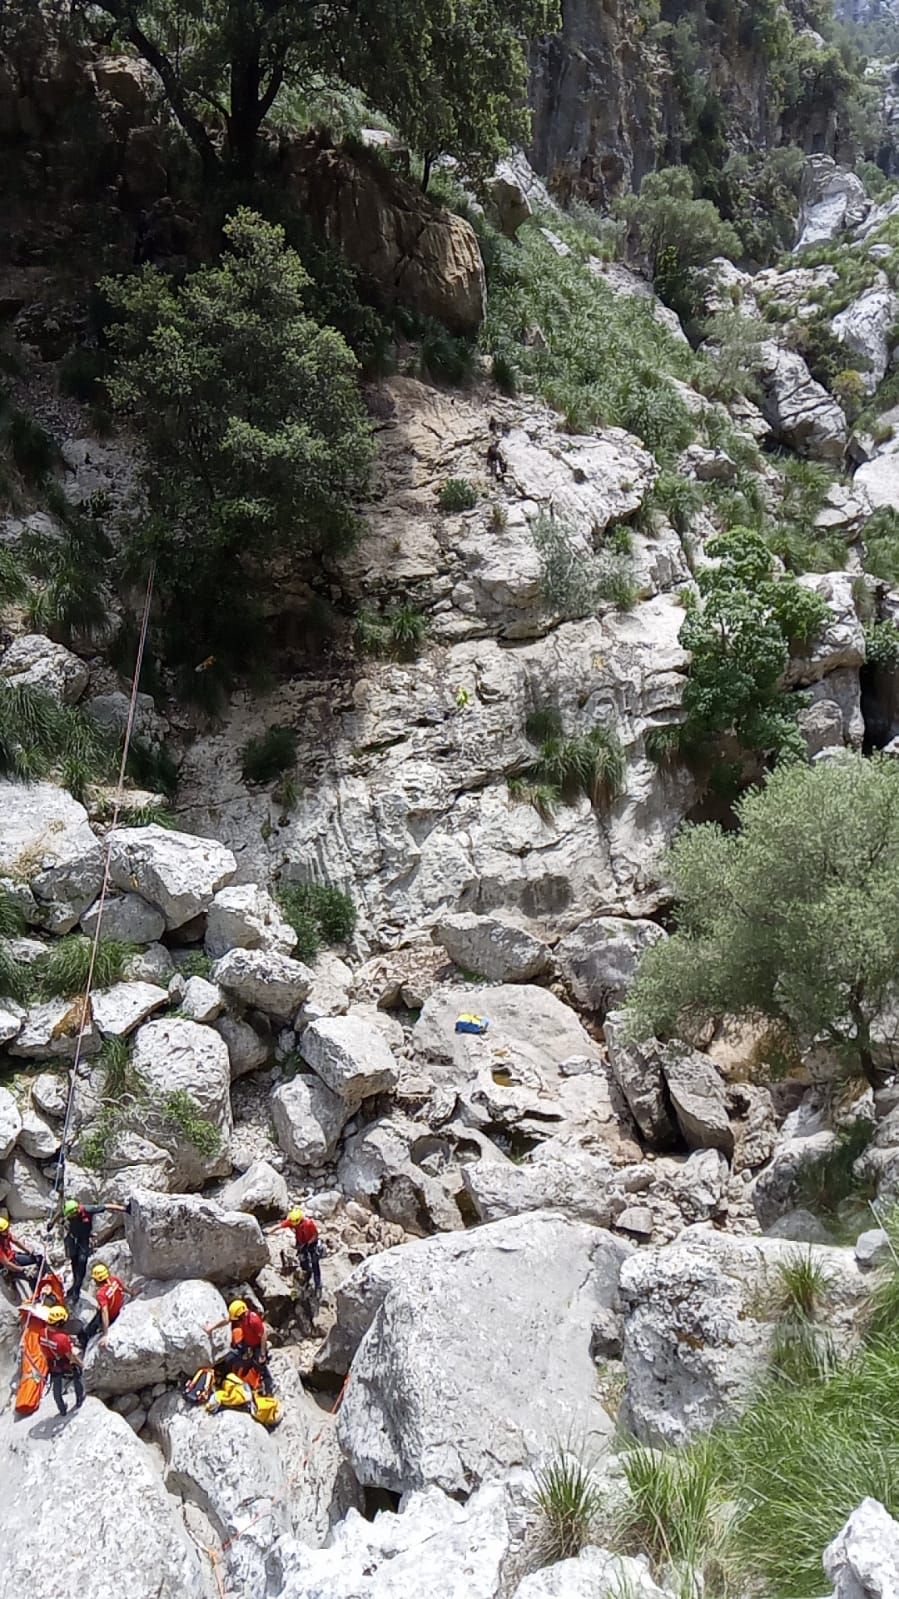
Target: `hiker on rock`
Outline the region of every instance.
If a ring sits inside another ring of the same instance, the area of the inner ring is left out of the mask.
[[[496,480],[500,481],[505,477],[507,470],[507,463],[500,445],[500,428],[495,418],[491,417],[488,426],[490,440],[487,451],[487,462],[489,474]]]
[[[128,1207],[112,1204],[84,1205],[73,1199],[65,1200],[62,1212],[64,1223],[64,1243],[66,1255],[70,1262],[72,1270],[72,1283],[69,1298],[75,1305],[80,1297],[91,1249],[93,1222],[96,1216],[105,1212],[125,1213]]]
[[[210,1335],[224,1326],[231,1326],[231,1347],[226,1357],[219,1364],[225,1369],[237,1374],[244,1370],[257,1370],[262,1378],[262,1392],[271,1395],[273,1383],[268,1361],[268,1348],[266,1327],[262,1316],[241,1299],[236,1299],[229,1304],[227,1317],[204,1328],[205,1332]]]
[[[85,1397],[81,1371],[81,1356],[75,1351],[71,1337],[65,1329],[68,1314],[64,1306],[56,1305],[50,1308],[47,1314],[47,1323],[40,1335],[40,1347],[46,1357],[53,1396],[59,1415],[67,1415],[67,1408],[63,1394],[64,1383],[71,1382],[75,1396],[75,1410],[81,1407]]]
[[[25,1248],[12,1232],[8,1218],[0,1217],[0,1273],[12,1280],[21,1280],[33,1288],[36,1283],[36,1273],[40,1265],[40,1256]]]
[[[110,1327],[120,1314],[126,1297],[136,1297],[135,1291],[127,1287],[120,1278],[112,1274],[105,1263],[99,1262],[92,1268],[91,1277],[96,1289],[97,1311],[84,1328],[85,1342],[101,1332],[101,1346],[105,1344]]]
[[[320,1265],[320,1257],[322,1252],[317,1225],[311,1217],[306,1217],[300,1208],[294,1207],[284,1220],[267,1229],[268,1234],[287,1229],[293,1232],[298,1255],[298,1263],[307,1285],[311,1280],[315,1294],[321,1296],[322,1284]]]

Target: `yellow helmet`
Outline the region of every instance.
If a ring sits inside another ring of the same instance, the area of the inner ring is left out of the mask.
[[[287,1219],[288,1223],[294,1226],[299,1224],[304,1218],[304,1212],[298,1207],[294,1207],[289,1213]]]
[[[68,1313],[65,1307],[57,1304],[50,1308],[47,1315],[47,1320],[50,1325],[57,1325],[66,1322],[68,1318]]]
[[[103,1263],[98,1263],[93,1266],[91,1274],[93,1282],[102,1283],[108,1281],[110,1275],[109,1268]]]
[[[241,1299],[236,1299],[228,1305],[228,1315],[231,1320],[236,1320],[243,1316],[247,1311],[247,1303]]]
[[[0,1216],[0,1233],[8,1231],[10,1226],[8,1218]]]

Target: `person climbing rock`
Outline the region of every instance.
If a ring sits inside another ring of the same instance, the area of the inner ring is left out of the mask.
[[[272,1378],[268,1362],[268,1348],[266,1327],[262,1316],[241,1299],[236,1299],[229,1304],[227,1317],[204,1328],[207,1334],[211,1334],[223,1327],[231,1326],[231,1347],[227,1356],[219,1364],[223,1370],[239,1374],[247,1369],[259,1371],[262,1381],[262,1391],[267,1394],[272,1393]]]
[[[487,452],[487,461],[488,471],[495,480],[500,481],[505,477],[507,469],[507,463],[500,445],[500,427],[495,418],[491,417],[488,426],[490,437]]]
[[[322,1289],[320,1258],[323,1252],[316,1223],[312,1218],[306,1217],[300,1207],[295,1207],[289,1213],[287,1217],[267,1230],[268,1234],[287,1229],[293,1231],[298,1255],[298,1263],[307,1285],[311,1281],[315,1295],[321,1295]]]
[[[47,1359],[49,1376],[54,1400],[59,1414],[64,1415],[68,1414],[63,1392],[65,1383],[70,1382],[75,1393],[75,1409],[80,1408],[85,1398],[81,1370],[81,1356],[75,1351],[71,1337],[65,1329],[68,1314],[64,1306],[56,1305],[49,1308],[47,1315],[47,1324],[40,1336],[40,1346]]]
[[[106,1212],[125,1213],[127,1207],[113,1204],[97,1205],[85,1205],[73,1199],[65,1200],[62,1213],[64,1224],[64,1243],[66,1255],[70,1262],[72,1270],[72,1283],[68,1298],[76,1304],[81,1292],[91,1250],[93,1223],[96,1216]]]
[[[8,1219],[0,1216],[0,1273],[12,1280],[20,1280],[32,1287],[36,1287],[40,1256],[24,1248],[21,1242],[12,1233]]]
[[[105,1343],[109,1329],[121,1312],[126,1297],[136,1297],[135,1291],[129,1288],[116,1276],[112,1274],[105,1263],[99,1262],[92,1267],[91,1277],[96,1289],[97,1311],[84,1328],[85,1343],[99,1332],[101,1336],[101,1344]]]

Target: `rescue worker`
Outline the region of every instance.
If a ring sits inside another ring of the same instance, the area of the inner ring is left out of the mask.
[[[75,1394],[75,1409],[81,1408],[85,1397],[81,1372],[82,1358],[74,1349],[71,1337],[64,1329],[68,1314],[64,1306],[56,1305],[50,1308],[47,1314],[47,1324],[40,1336],[40,1346],[47,1359],[53,1397],[60,1415],[67,1415],[67,1409],[63,1395],[64,1384],[70,1380]]]
[[[37,1270],[40,1266],[40,1256],[24,1248],[19,1240],[11,1232],[9,1220],[5,1217],[0,1217],[0,1272],[11,1279],[22,1279],[32,1287],[36,1286]]]
[[[210,1335],[221,1328],[231,1325],[231,1349],[220,1365],[225,1369],[239,1375],[243,1370],[252,1369],[258,1370],[261,1376],[263,1393],[270,1395],[272,1391],[272,1378],[268,1362],[267,1332],[262,1316],[241,1299],[236,1299],[228,1305],[228,1317],[204,1328],[205,1332]]]
[[[96,1216],[105,1212],[125,1213],[127,1207],[113,1204],[97,1205],[84,1205],[73,1199],[64,1201],[63,1209],[65,1253],[72,1267],[72,1284],[68,1298],[77,1304],[83,1284],[91,1249],[93,1222]]]
[[[85,1343],[97,1333],[101,1332],[101,1344],[105,1344],[109,1329],[121,1312],[126,1297],[136,1297],[135,1291],[129,1288],[116,1276],[112,1274],[105,1263],[99,1262],[93,1266],[91,1273],[92,1281],[96,1288],[97,1311],[84,1328]]]
[[[507,463],[499,442],[500,436],[500,428],[495,418],[491,417],[488,426],[490,440],[487,451],[487,462],[489,474],[496,480],[500,481],[505,477],[507,469]]]
[[[321,1249],[317,1225],[313,1219],[305,1216],[300,1207],[295,1207],[289,1213],[287,1217],[267,1230],[270,1234],[285,1229],[293,1231],[298,1255],[298,1264],[303,1273],[307,1287],[311,1279],[315,1294],[320,1297],[322,1290],[320,1259]]]

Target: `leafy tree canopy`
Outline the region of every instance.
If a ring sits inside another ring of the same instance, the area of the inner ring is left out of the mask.
[[[616,205],[617,213],[628,222],[640,250],[646,259],[658,292],[677,308],[689,309],[691,273],[721,255],[736,259],[741,254],[741,241],[735,229],[723,221],[713,201],[694,198],[694,177],[687,167],[672,167],[645,174],[638,194],[624,196]]]
[[[810,767],[796,763],[776,769],[763,787],[746,793],[736,804],[740,832],[725,832],[714,823],[685,828],[671,852],[669,863],[677,910],[677,932],[647,952],[627,1004],[636,1033],[672,1034],[729,1014],[768,1019],[781,1026],[794,1044],[802,1048],[821,1038],[873,1083],[878,1080],[877,1019],[889,1006],[899,968],[899,764],[880,756],[869,760],[848,754],[837,761]]]
[[[154,268],[102,285],[118,320],[109,331],[116,362],[109,386],[114,402],[138,424],[145,452],[144,485],[148,515],[131,552],[141,567],[155,556],[167,655],[176,662],[196,664],[208,654],[235,659],[242,622],[252,635],[254,605],[262,590],[265,562],[278,555],[319,556],[348,547],[356,532],[354,501],[366,488],[373,446],[357,383],[356,361],[339,333],[312,320],[304,311],[309,279],[296,252],[285,247],[283,230],[242,208],[225,225],[226,250],[220,260],[178,282]]]
[[[362,6],[350,0],[176,0],[93,0],[82,7],[90,17],[115,21],[118,37],[138,52],[157,71],[174,112],[210,170],[220,161],[209,123],[223,127],[228,158],[245,176],[252,172],[259,129],[270,112],[282,84],[305,84],[319,72],[356,88],[393,121],[402,135],[427,156],[448,153],[474,167],[491,164],[510,142],[526,138],[527,47],[530,40],[558,27],[557,0],[366,0]]]

